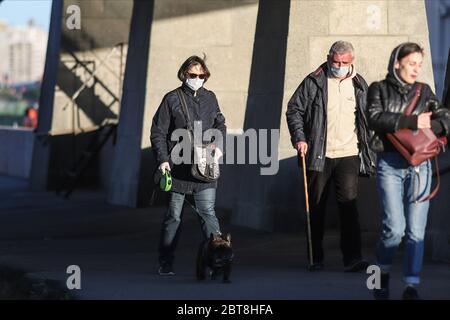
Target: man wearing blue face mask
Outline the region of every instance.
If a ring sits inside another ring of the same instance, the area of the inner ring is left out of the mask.
[[[326,62],[304,79],[289,101],[286,116],[293,146],[301,157],[305,157],[311,215],[311,241],[313,261],[310,261],[310,270],[323,269],[324,263],[323,241],[327,195],[330,184],[333,180],[338,206],[341,232],[340,247],[343,254],[344,272],[354,272],[365,270],[369,264],[362,258],[361,247],[361,235],[356,201],[358,188],[358,177],[360,173],[371,176],[375,171],[375,156],[368,146],[371,134],[368,129],[366,117],[366,99],[368,88],[366,81],[356,71],[354,64],[354,48],[350,42],[338,41],[331,46]]]

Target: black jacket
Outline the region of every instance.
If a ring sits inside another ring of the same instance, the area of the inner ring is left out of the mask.
[[[389,72],[385,80],[372,83],[369,89],[368,100],[368,115],[370,128],[374,130],[375,134],[371,142],[371,148],[377,152],[392,152],[396,150],[390,142],[385,136],[386,133],[391,133],[404,128],[408,128],[413,130],[417,129],[417,119],[418,115],[424,112],[432,111],[432,130],[439,136],[449,135],[450,129],[450,117],[449,110],[440,106],[438,100],[430,88],[427,84],[423,84],[418,102],[414,110],[410,116],[405,116],[404,112],[414,98],[418,82],[411,84],[404,83],[395,72],[394,65],[396,52],[400,47],[396,47],[392,53],[388,69]]]
[[[176,141],[171,141],[171,136],[174,130],[181,128],[187,129],[187,123],[176,90],[173,90],[165,95],[160,105],[153,118],[151,130],[151,144],[155,154],[158,165],[164,162],[169,162],[171,168],[172,180],[172,190],[181,193],[189,194],[217,186],[217,182],[210,183],[206,183],[193,178],[190,172],[191,164],[186,164],[174,165],[170,157],[170,153],[172,149],[177,143]],[[224,139],[223,146],[225,146],[226,128],[225,119],[219,108],[217,99],[214,93],[202,87],[198,91],[194,98],[194,91],[185,85],[181,85],[184,92],[191,121],[202,121],[202,128],[203,132],[211,128],[215,128],[221,131]]]
[[[304,141],[308,143],[308,151],[306,155],[306,165],[308,170],[319,171],[323,171],[325,162],[327,131],[327,102],[328,104],[327,79],[328,70],[326,62],[314,72],[310,74],[304,79],[295,92],[289,102],[286,114],[287,122],[291,137],[291,141],[293,145],[300,141]],[[368,145],[372,135],[368,128],[368,124],[366,116],[366,110],[367,84],[361,75],[357,74],[353,79],[353,83],[355,90],[356,103],[355,118],[355,126],[357,130],[359,156],[361,160],[360,173],[366,175],[373,175],[375,171],[375,155],[370,149]]]

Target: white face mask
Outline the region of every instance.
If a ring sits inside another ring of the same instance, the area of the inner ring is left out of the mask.
[[[196,91],[203,86],[204,82],[204,79],[201,79],[197,77],[193,79],[190,78],[186,79],[186,85],[193,90]]]
[[[335,77],[340,78],[344,77],[349,73],[350,69],[350,67],[349,66],[341,67],[337,67],[331,66],[331,71],[332,73]]]

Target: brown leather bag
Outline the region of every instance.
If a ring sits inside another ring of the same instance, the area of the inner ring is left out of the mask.
[[[406,129],[401,129],[393,133],[388,133],[387,137],[400,154],[413,166],[416,166],[431,158],[435,158],[437,174],[437,186],[429,196],[419,202],[421,202],[432,199],[438,192],[440,184],[439,168],[438,166],[437,157],[447,142],[446,137],[438,138],[430,128],[416,130]],[[413,111],[416,106],[421,93],[422,85],[420,82],[417,86],[415,95],[411,103],[405,111],[405,115],[409,116]]]

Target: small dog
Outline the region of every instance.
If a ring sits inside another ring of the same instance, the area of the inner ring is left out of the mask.
[[[221,235],[215,235],[211,234],[210,238],[202,243],[200,246],[197,259],[197,280],[204,280],[206,277],[206,272],[208,267],[210,270],[210,276],[212,280],[215,280],[218,275],[223,274],[223,283],[230,283],[229,276],[230,278],[233,254],[231,243],[231,234]]]

